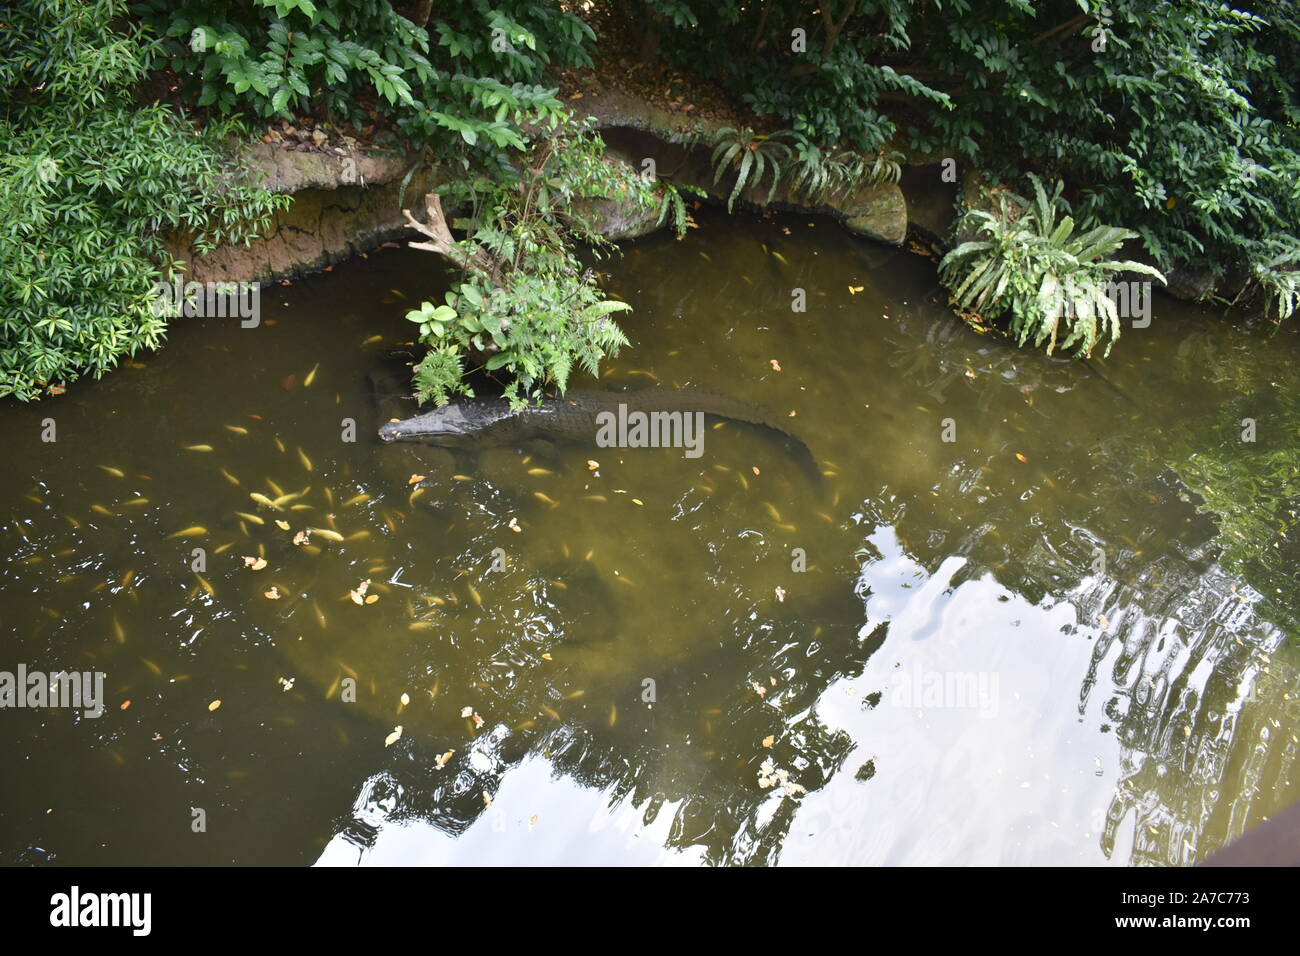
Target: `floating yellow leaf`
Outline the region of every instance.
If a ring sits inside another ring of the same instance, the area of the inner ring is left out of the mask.
[[[397,725],[394,729],[385,739],[385,747],[390,746],[396,742],[402,735],[403,729],[403,725]]]
[[[422,475],[418,475],[412,474],[408,480],[408,485],[416,484],[425,480],[426,480],[426,476]]]
[[[285,531],[289,531],[291,527],[288,522],[281,519],[276,519],[275,523],[281,530]]]
[[[769,735],[763,739],[762,743],[762,747],[767,748],[772,747],[775,741],[774,735]]]
[[[220,699],[214,699],[208,706],[208,711],[213,712],[215,711],[220,707],[222,703]]]
[[[261,570],[266,567],[267,562],[263,557],[243,556],[243,560],[246,567],[250,568],[255,571]]]
[[[264,592],[264,596],[268,599],[275,600],[281,599],[282,596],[276,586],[272,586],[268,591]]]

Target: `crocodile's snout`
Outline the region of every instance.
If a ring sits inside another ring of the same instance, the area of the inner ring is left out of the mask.
[[[397,440],[400,436],[400,422],[386,422],[380,428],[378,434],[382,441],[389,443]]]

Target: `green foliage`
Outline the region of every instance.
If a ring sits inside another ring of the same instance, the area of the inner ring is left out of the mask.
[[[721,127],[715,132],[711,157],[715,184],[731,173],[736,178],[728,198],[728,211],[746,188],[760,189],[765,175],[769,181],[767,201],[771,202],[780,183],[787,178],[792,195],[818,204],[828,202],[837,196],[851,196],[868,184],[898,181],[901,177],[900,152],[882,150],[870,159],[852,150],[824,151],[805,135],[793,130],[781,130],[763,136],[748,128]]]
[[[999,213],[969,209],[962,225],[983,237],[959,243],[940,263],[940,277],[952,290],[953,301],[962,309],[973,310],[989,318],[1009,314],[1009,330],[1022,347],[1027,341],[1051,354],[1057,346],[1086,356],[1101,341],[1106,355],[1120,335],[1120,320],[1109,286],[1122,271],[1164,278],[1155,268],[1139,263],[1108,258],[1136,233],[1086,220],[1078,230],[1061,195],[1064,186],[1058,182],[1050,198],[1037,177],[1031,177],[1035,195],[1033,202],[1007,193],[999,193]]]
[[[664,181],[655,182],[653,189],[658,198],[660,210],[656,225],[661,226],[671,217],[672,228],[678,239],[682,238],[691,222],[682,193],[686,192],[699,198],[707,197],[707,193],[704,189],[690,184],[675,184]]]
[[[132,86],[144,76],[145,38],[123,18],[124,4],[111,0],[46,0],[7,11],[0,39],[0,277],[0,395],[35,399],[48,384],[104,374],[122,357],[158,345],[166,323],[150,309],[153,286],[173,264],[167,261],[158,233],[171,228],[196,233],[200,249],[244,238],[263,227],[271,211],[288,200],[239,183],[221,143],[234,127],[220,123],[200,135],[161,105],[136,106]]]
[[[1278,322],[1284,321],[1292,315],[1300,304],[1300,269],[1287,267],[1298,265],[1294,257],[1286,252],[1269,261],[1255,264],[1250,283],[1243,291],[1250,294],[1257,290],[1262,293],[1265,301],[1265,310]]]
[[[769,203],[782,176],[781,163],[791,155],[791,147],[781,141],[787,134],[783,131],[768,135],[757,134],[749,127],[738,129],[722,126],[714,135],[711,162],[715,170],[714,183],[718,183],[727,174],[733,172],[736,178],[727,202],[728,212],[732,209],[735,200],[747,187],[760,188],[765,174],[770,172]]]
[[[897,183],[901,177],[901,154],[894,151],[882,151],[870,159],[854,151],[824,151],[801,134],[794,133],[795,153],[788,170],[791,196],[801,197],[814,204],[828,203],[839,197],[851,197],[866,185],[885,182]]]
[[[385,0],[272,0],[148,0],[137,5],[138,13],[164,37],[158,64],[176,71],[188,101],[227,114],[238,110],[269,119],[312,114],[359,125],[370,119],[385,118],[407,139],[437,147],[446,154],[505,163],[510,153],[525,149],[525,124],[553,125],[563,114],[555,89],[544,86],[548,66],[590,66],[591,28],[558,5],[530,0],[468,0],[437,9],[427,25],[415,25]]]
[[[604,143],[589,125],[567,120],[551,135],[532,143],[509,179],[471,178],[444,186],[445,200],[470,203],[470,214],[455,223],[467,236],[456,243],[452,259],[466,264],[467,275],[447,294],[443,305],[424,302],[406,317],[419,325],[421,340],[435,347],[415,369],[417,398],[442,405],[454,395],[473,393],[465,375],[479,369],[507,379],[504,394],[515,408],[540,397],[548,386],[563,392],[575,367],[596,376],[601,359],[628,344],[611,315],[631,308],[624,302],[602,298],[593,271],[582,268],[572,248],[575,240],[585,241],[600,251],[608,246],[578,209],[581,200],[615,196],[632,199],[648,210],[661,203],[661,219],[674,209],[679,231],[685,228],[685,208],[675,188],[661,184],[651,185],[622,166],[604,161]]]
[[[1007,181],[1031,171],[1082,186],[1074,204],[1080,216],[1126,223],[1138,233],[1147,255],[1163,268],[1184,265],[1221,272],[1238,266],[1281,273],[1300,270],[1300,21],[1291,0],[1256,0],[1234,6],[1211,0],[1100,4],[1092,0],[995,0],[938,4],[924,0],[829,0],[814,6],[800,0],[649,0],[662,51],[674,65],[701,72],[743,98],[756,113],[825,147],[841,146],[872,156],[887,143],[909,139],[913,150],[932,157],[952,157]],[[794,50],[794,30],[805,31],[806,49]]]

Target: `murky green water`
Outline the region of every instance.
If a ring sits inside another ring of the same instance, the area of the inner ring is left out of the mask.
[[[97,720],[66,710],[0,710],[0,858],[9,863],[1188,863],[1295,798],[1297,651],[1291,472],[1260,476],[1297,437],[1295,333],[1268,342],[1165,300],[1098,370],[1008,348],[956,325],[936,300],[930,262],[855,241],[825,221],[727,219],[706,213],[686,241],[650,240],[609,264],[609,287],[638,308],[624,324],[636,347],[608,367],[606,386],[701,385],[767,404],[822,461],[826,486],[818,495],[779,446],[742,427],[709,430],[701,459],[659,449],[493,449],[476,456],[376,442],[373,430],[395,405],[374,406],[366,377],[410,327],[400,314],[438,281],[425,254],[388,250],[293,286],[265,290],[261,328],[214,319],[179,322],[163,352],[53,402],[0,409],[5,449],[0,668],[103,670],[108,711]],[[307,527],[337,531],[346,540],[291,543]],[[1203,499],[1242,504],[1223,520],[1197,510]],[[248,497],[294,495],[275,513]],[[356,605],[348,595],[366,579],[375,603]],[[1240,442],[1243,417],[1256,419],[1257,442]],[[791,312],[792,289],[807,290],[808,312]],[[57,442],[41,442],[42,419],[55,419]],[[192,571],[193,548],[205,548],[206,571]],[[358,424],[355,444],[340,437],[347,418]]]

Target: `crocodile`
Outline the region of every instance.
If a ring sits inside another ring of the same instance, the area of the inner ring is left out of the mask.
[[[770,410],[727,394],[690,388],[668,389],[651,388],[626,392],[570,390],[561,397],[549,397],[514,411],[503,398],[465,398],[404,420],[386,422],[379,429],[379,436],[384,442],[417,441],[445,447],[474,448],[520,444],[536,438],[596,445],[602,430],[634,418],[637,412],[659,423],[660,434],[666,434],[668,417],[676,413],[678,422],[697,413],[708,419],[745,423],[777,439],[814,484],[820,488],[821,472],[808,446],[779,423]],[[652,436],[658,431],[653,425],[648,430]]]

